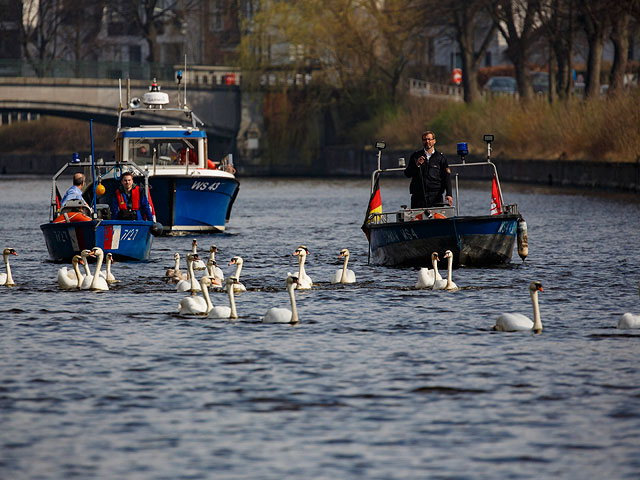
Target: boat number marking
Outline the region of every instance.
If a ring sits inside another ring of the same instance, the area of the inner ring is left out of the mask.
[[[380,232],[385,240],[386,242],[393,243],[419,238],[414,230],[409,228],[403,228],[396,231],[384,231]]]
[[[400,231],[405,240],[410,240],[419,238],[418,237],[418,236],[413,229],[402,228]]]
[[[67,233],[67,231],[54,231],[56,242],[61,243],[65,243],[69,241],[69,237]]]
[[[127,229],[125,228],[120,238],[120,241],[133,241],[136,237],[138,232],[138,228]]]
[[[214,182],[212,183],[208,182],[194,181],[191,187],[192,190],[196,190],[203,191],[207,190],[209,191],[213,191],[217,190],[220,185],[220,182]]]

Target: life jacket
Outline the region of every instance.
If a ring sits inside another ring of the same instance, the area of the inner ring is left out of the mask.
[[[137,211],[140,209],[140,190],[137,185],[133,187],[131,194],[132,194],[132,210]],[[116,193],[118,201],[118,206],[119,210],[125,211],[129,210],[126,200],[126,196],[122,194],[119,188],[116,189]]]

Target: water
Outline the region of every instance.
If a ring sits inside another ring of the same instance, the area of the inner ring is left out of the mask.
[[[462,289],[456,292],[414,291],[415,270],[367,266],[367,243],[360,229],[368,197],[368,181],[243,179],[227,235],[196,237],[203,252],[214,242],[220,250],[216,258],[228,276],[235,270],[226,264],[234,254],[244,258],[241,280],[250,290],[237,298],[239,321],[182,318],[175,313],[181,294],[161,280],[175,250],[187,254],[192,236],[156,239],[149,264],[114,264],[114,273],[122,282],[108,292],[61,292],[56,285],[57,265],[49,263],[39,224],[47,220],[48,179],[0,179],[1,247],[14,246],[20,255],[11,258],[16,288],[0,287],[0,479],[68,478],[186,479],[217,478],[405,479],[410,478],[638,478],[640,427],[640,333],[614,328],[622,312],[640,313],[639,201],[638,196],[504,185],[505,201],[518,203],[528,223],[530,254],[524,266],[516,255],[508,268],[455,270],[453,279]],[[291,254],[300,243],[308,246],[307,272],[317,284],[312,291],[297,292],[300,325],[261,325],[259,319],[269,307],[289,304],[283,280],[298,264]],[[543,282],[540,304],[544,330],[542,334],[490,332],[498,312],[517,311],[532,316],[527,287],[534,278]],[[358,284],[333,286],[327,280],[341,264],[336,255],[347,246]],[[385,210],[409,201],[405,179],[382,183]],[[487,189],[469,191],[461,202],[464,213],[488,213],[491,194]],[[214,303],[225,304],[226,296],[215,292]]]

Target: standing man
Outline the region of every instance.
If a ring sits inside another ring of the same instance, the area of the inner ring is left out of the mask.
[[[425,131],[422,136],[423,149],[412,154],[404,171],[405,176],[411,178],[410,188],[411,200],[411,208],[419,208],[430,207],[443,204],[442,194],[446,194],[445,199],[448,206],[453,204],[450,170],[446,157],[440,152],[435,149],[436,139],[434,132],[430,131]]]
[[[73,178],[73,182],[72,186],[68,189],[62,198],[60,202],[60,206],[63,207],[68,200],[80,200],[84,205],[88,205],[87,204],[82,195],[82,190],[85,185],[85,176],[81,173],[76,173]]]
[[[134,185],[133,176],[131,172],[124,172],[121,177],[121,185],[116,189],[112,205],[112,213],[113,217],[121,220],[140,220],[155,221],[150,202],[144,192],[138,185]]]

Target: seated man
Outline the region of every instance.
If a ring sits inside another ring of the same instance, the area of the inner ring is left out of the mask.
[[[140,220],[155,221],[150,201],[145,194],[144,190],[137,185],[134,185],[133,175],[129,172],[124,172],[121,178],[121,185],[116,189],[112,205],[112,214],[114,219],[127,220]]]
[[[73,184],[67,191],[62,198],[60,202],[60,206],[64,207],[66,203],[70,200],[78,200],[82,202],[85,206],[88,206],[86,202],[83,198],[82,189],[85,185],[85,176],[81,173],[75,173],[73,179]]]

